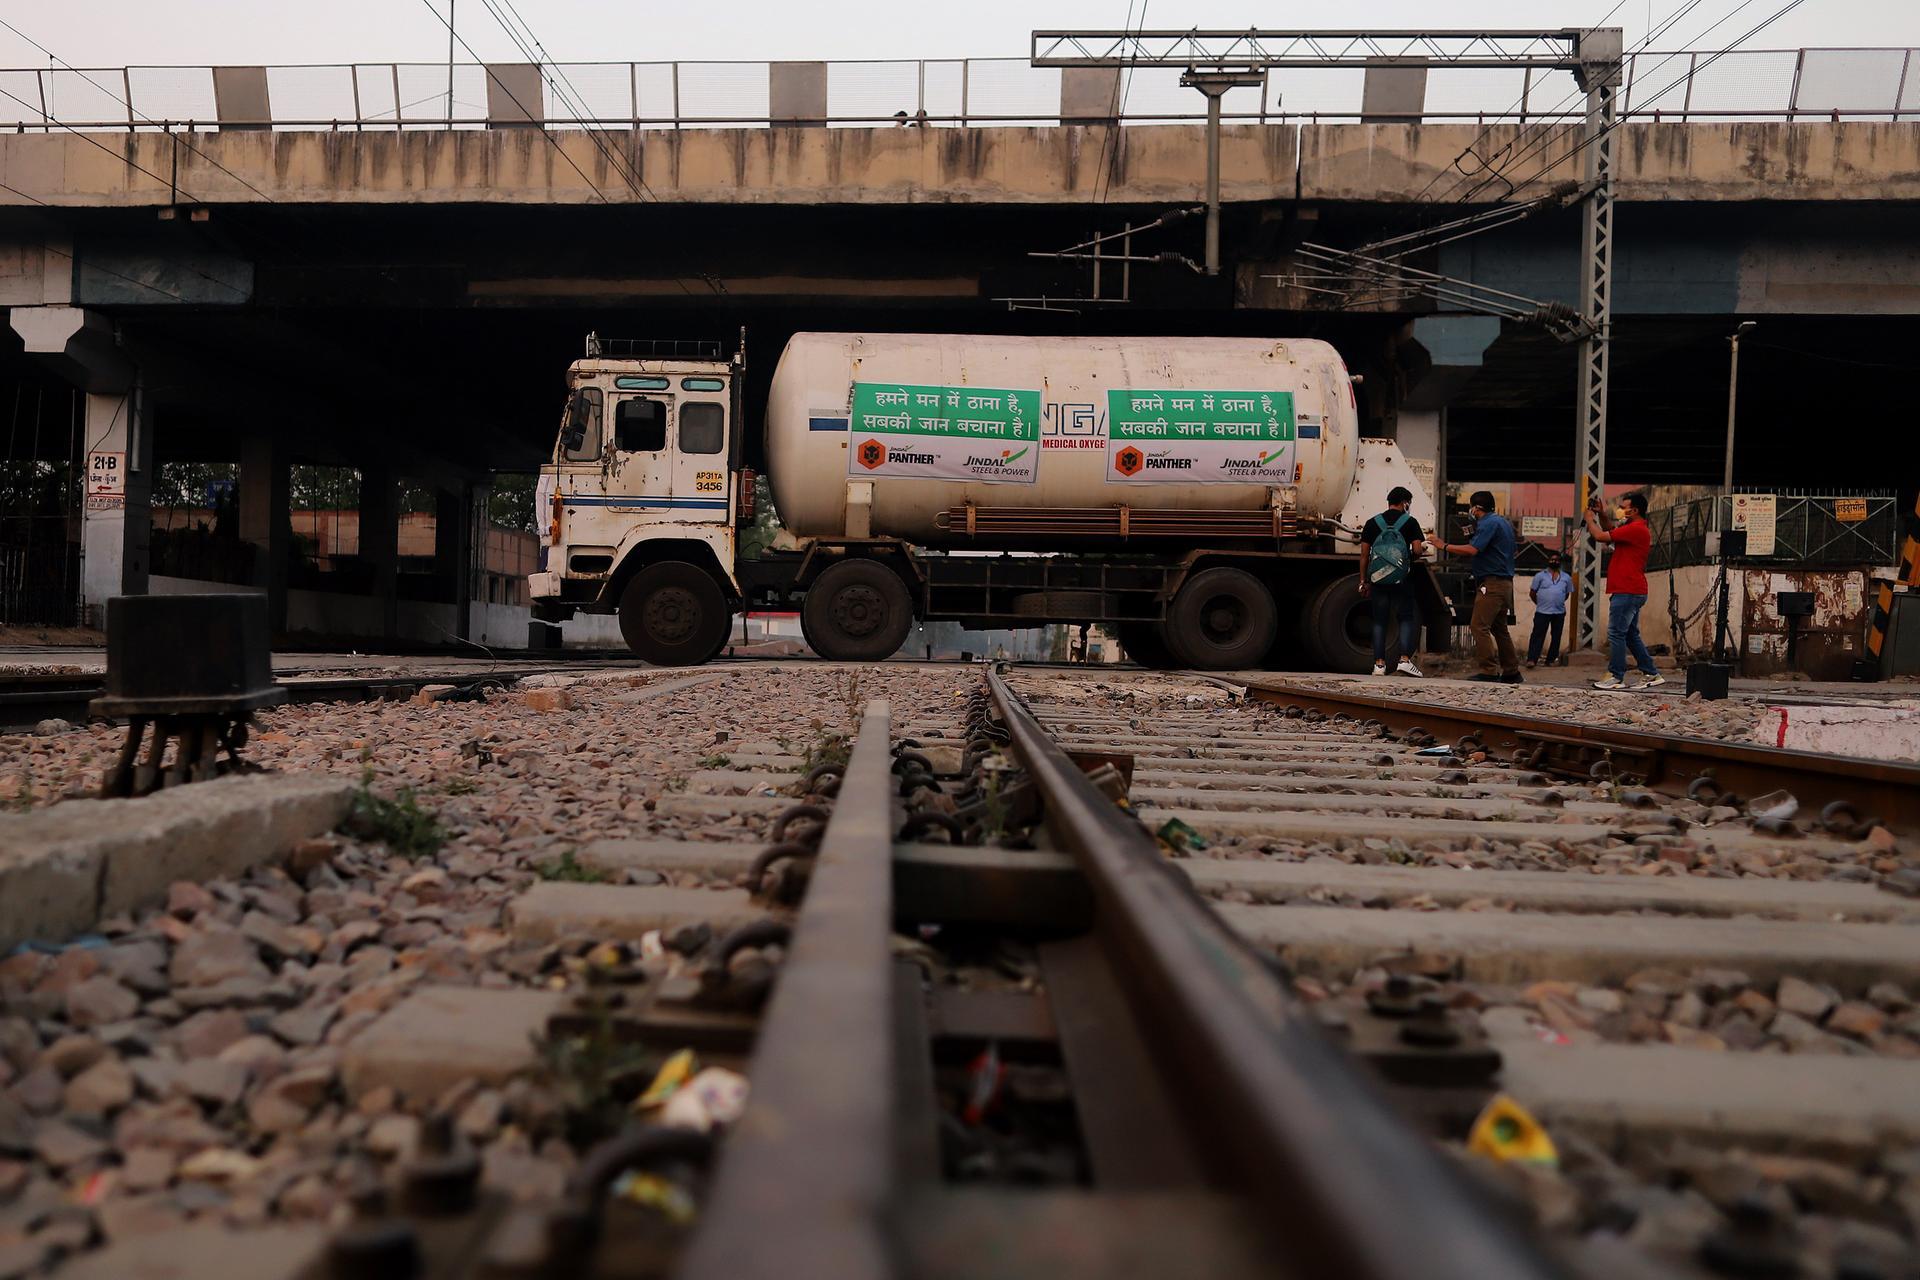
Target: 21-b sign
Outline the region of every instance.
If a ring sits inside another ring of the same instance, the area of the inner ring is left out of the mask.
[[[102,495],[124,495],[126,491],[125,452],[95,452],[90,454],[87,479],[87,492],[89,496]]]

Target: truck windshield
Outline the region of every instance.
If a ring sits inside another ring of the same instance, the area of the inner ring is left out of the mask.
[[[569,400],[561,435],[564,460],[574,462],[598,460],[602,451],[604,395],[600,388],[581,389]]]

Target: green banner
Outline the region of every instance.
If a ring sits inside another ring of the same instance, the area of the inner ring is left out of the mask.
[[[1107,480],[1118,483],[1245,483],[1279,485],[1297,482],[1295,451],[1296,425],[1292,392],[1160,388],[1108,390]]]
[[[1037,475],[1041,421],[1040,392],[1033,390],[857,382],[853,384],[849,448],[849,475],[862,476],[955,479],[995,483],[1032,483]]]

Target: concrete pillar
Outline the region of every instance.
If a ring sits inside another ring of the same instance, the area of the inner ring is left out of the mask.
[[[125,391],[86,394],[87,492],[83,514],[81,587],[83,615],[91,625],[105,627],[106,600],[115,595],[145,594],[149,590],[153,448],[150,408],[146,392],[136,383]]]
[[[399,525],[398,478],[389,465],[362,465],[359,504],[359,555],[372,569],[372,595],[378,606],[381,638],[392,640],[398,636],[397,603],[398,540]]]
[[[114,323],[102,313],[66,304],[15,306],[9,310],[9,325],[20,337],[23,351],[86,393],[87,485],[83,514],[81,592],[82,616],[95,625],[104,625],[105,601],[113,595],[146,593],[149,585],[153,449],[151,404],[134,365],[120,345]]]
[[[1395,438],[1435,502],[1436,511],[1444,513],[1446,407],[1480,369],[1484,352],[1499,337],[1500,323],[1495,317],[1435,316],[1414,320],[1410,335],[1416,348],[1396,415]]]
[[[290,538],[290,471],[285,449],[275,436],[249,435],[242,438],[237,512],[240,539],[254,548],[253,584],[268,593],[269,627],[275,633],[285,632],[287,621],[287,560]]]
[[[435,558],[436,576],[451,585],[455,619],[455,635],[460,639],[469,639],[473,593],[472,575],[471,486],[462,483],[456,488],[436,489]]]

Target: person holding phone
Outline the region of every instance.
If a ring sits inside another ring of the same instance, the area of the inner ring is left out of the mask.
[[[1522,684],[1519,659],[1505,620],[1512,606],[1517,538],[1510,522],[1496,512],[1493,493],[1482,490],[1471,494],[1469,513],[1474,522],[1470,539],[1462,544],[1437,543],[1445,553],[1471,556],[1468,572],[1474,594],[1470,628],[1480,669],[1471,681]]]
[[[1606,572],[1608,603],[1609,675],[1592,686],[1603,691],[1618,691],[1629,687],[1625,681],[1627,656],[1630,652],[1644,678],[1640,688],[1656,687],[1667,683],[1655,666],[1639,629],[1639,617],[1649,595],[1645,567],[1650,550],[1650,527],[1646,521],[1647,503],[1645,496],[1638,492],[1624,495],[1614,512],[1605,512],[1597,494],[1590,500],[1584,519],[1587,531],[1596,541],[1611,544],[1613,551]]]

